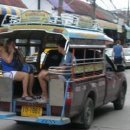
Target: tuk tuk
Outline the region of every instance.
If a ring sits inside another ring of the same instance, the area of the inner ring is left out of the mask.
[[[36,123],[46,125],[65,125],[71,123],[78,123],[81,127],[85,128],[89,128],[92,123],[94,115],[94,109],[112,101],[115,109],[122,109],[124,105],[126,91],[127,89],[127,84],[125,76],[123,72],[117,68],[109,58],[105,56],[105,51],[106,45],[113,43],[113,40],[103,33],[97,30],[93,29],[84,29],[77,27],[68,25],[64,25],[62,19],[56,23],[56,21],[51,21],[50,16],[48,13],[40,11],[25,11],[21,16],[19,20],[15,20],[10,18],[11,24],[4,27],[8,29],[6,31],[0,33],[0,38],[6,39],[11,38],[15,39],[16,45],[23,53],[28,64],[33,64],[35,67],[35,81],[33,87],[33,92],[37,95],[41,93],[40,86],[37,76],[41,70],[46,68],[49,72],[49,74],[58,75],[70,75],[70,78],[65,79],[59,78],[48,79],[48,90],[49,98],[47,103],[40,103],[34,100],[32,101],[23,101],[20,99],[22,90],[21,83],[13,81],[11,78],[0,77],[0,119],[13,120],[20,122]],[[68,65],[66,70],[62,70],[62,66],[59,66],[61,60],[61,56],[57,53],[57,48],[56,44],[59,38],[64,38],[66,41],[64,49],[66,52],[70,51],[73,57],[77,60]],[[52,52],[51,56],[48,54]]]

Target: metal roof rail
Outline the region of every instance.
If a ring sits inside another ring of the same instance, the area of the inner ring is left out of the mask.
[[[78,28],[79,22],[79,17],[75,15],[65,14],[63,14],[61,15],[64,25],[77,26]]]
[[[59,16],[50,16],[49,21],[49,23],[56,24],[63,24],[62,18]]]
[[[50,16],[49,21],[49,23],[56,24],[60,24],[66,26],[78,26],[79,18],[75,16],[65,15],[66,14],[59,16]]]
[[[18,24],[21,23],[21,19],[20,16],[8,14],[6,14],[1,24],[1,26],[9,26],[14,24]]]

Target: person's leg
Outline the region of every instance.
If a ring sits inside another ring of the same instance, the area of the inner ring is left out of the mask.
[[[34,96],[34,94],[32,93],[34,81],[34,74],[32,73],[30,74],[29,75],[29,85],[28,90],[29,96]]]
[[[38,78],[42,91],[42,96],[46,98],[48,98],[47,86],[46,82],[48,74],[48,71],[43,70],[39,73]]]
[[[118,64],[118,60],[115,56],[114,60],[114,64]]]
[[[122,64],[122,57],[118,57],[116,58],[115,59],[115,64]]]
[[[28,96],[27,89],[28,87],[29,75],[28,73],[17,71],[14,77],[14,80],[18,81],[22,81],[23,88],[23,92],[22,97],[24,97]]]

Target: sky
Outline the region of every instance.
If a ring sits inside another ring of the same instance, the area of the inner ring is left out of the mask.
[[[100,0],[95,0],[97,5],[98,5],[103,8],[107,10],[111,10],[120,9],[118,10],[122,9],[120,10],[124,9],[128,9],[128,1],[129,1],[129,7],[130,5],[130,0]],[[90,0],[81,0],[84,1],[92,1]],[[111,1],[113,2],[111,3],[110,1]]]
[[[96,3],[99,5],[103,8],[107,9],[107,10],[112,10],[116,8],[116,9],[128,9],[128,0],[96,0]],[[113,2],[113,4],[110,1],[112,1]],[[130,5],[130,1],[129,1],[129,5]],[[114,4],[114,6],[113,5]],[[115,6],[115,7],[114,7]]]
[[[130,0],[101,0],[96,0],[96,3],[101,7],[107,10],[123,9],[128,9],[128,1],[129,1],[129,6],[130,4]],[[32,0],[32,3],[30,2],[31,0],[27,1],[29,0],[21,0],[29,6],[32,7],[34,3],[34,0]],[[113,7],[112,3],[109,1],[112,1],[114,5]],[[91,1],[89,0],[81,0],[84,1]],[[45,0],[40,0],[43,1]],[[35,0],[37,1],[39,0]],[[115,5],[115,9],[114,7]]]

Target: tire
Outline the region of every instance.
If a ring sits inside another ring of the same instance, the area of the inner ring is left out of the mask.
[[[94,103],[92,99],[90,98],[88,98],[85,105],[84,109],[82,113],[82,125],[79,127],[87,129],[90,128],[91,125],[93,121],[94,113]]]
[[[122,87],[119,94],[118,98],[113,102],[114,108],[115,110],[119,110],[123,109],[125,100],[125,93],[126,95],[125,89],[126,88]]]

